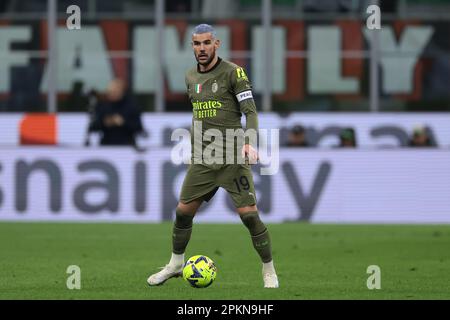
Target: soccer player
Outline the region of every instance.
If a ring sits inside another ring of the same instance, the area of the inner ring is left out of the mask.
[[[192,161],[189,167],[182,187],[180,200],[176,209],[176,218],[174,224],[172,242],[173,249],[170,261],[161,271],[150,276],[147,281],[149,285],[160,285],[170,278],[181,275],[184,262],[184,253],[191,236],[193,218],[203,201],[208,201],[212,198],[220,186],[230,194],[237,211],[243,223],[249,230],[254,247],[261,259],[264,288],[277,288],[279,284],[272,258],[271,243],[268,230],[260,218],[257,210],[255,192],[252,173],[248,162],[217,164],[200,163]],[[255,133],[258,128],[258,121],[255,103],[253,99],[250,82],[243,69],[237,65],[222,59],[216,53],[221,43],[211,25],[201,24],[195,27],[192,36],[192,45],[197,65],[186,73],[186,82],[187,92],[193,108],[193,123],[200,122],[202,126],[202,133],[209,129],[215,129],[225,133],[226,129],[236,129],[241,128],[241,113],[246,115],[246,129],[253,129]],[[246,139],[238,155],[247,159],[252,163],[256,163],[258,156],[256,145],[252,144],[251,139]],[[195,138],[191,138],[194,150]],[[233,159],[237,160],[237,153]]]

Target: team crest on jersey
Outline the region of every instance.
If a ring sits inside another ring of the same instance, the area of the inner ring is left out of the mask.
[[[218,85],[217,82],[214,82],[212,85],[212,92],[215,93],[216,93],[218,89]]]
[[[195,87],[195,91],[197,94],[201,93],[202,87],[202,85],[200,84],[196,84]]]

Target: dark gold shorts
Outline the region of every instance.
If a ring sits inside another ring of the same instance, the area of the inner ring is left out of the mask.
[[[186,176],[184,180],[181,192],[180,199],[182,203],[188,203],[195,200],[209,201],[217,191],[219,187],[223,188],[229,193],[236,208],[239,208],[254,205],[256,204],[256,196],[254,186],[253,178],[250,165],[244,164],[231,164],[215,165],[191,164],[188,168]]]

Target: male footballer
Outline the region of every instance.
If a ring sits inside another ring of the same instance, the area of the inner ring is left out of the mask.
[[[220,187],[224,188],[230,195],[238,213],[243,223],[249,230],[254,247],[262,261],[262,274],[265,288],[278,288],[279,284],[272,258],[271,243],[268,230],[260,219],[256,204],[256,198],[252,174],[249,163],[236,161],[239,156],[247,159],[252,163],[256,163],[258,156],[256,145],[249,140],[245,140],[242,149],[231,157],[235,161],[226,161],[222,164],[193,161],[189,166],[182,188],[180,199],[176,209],[176,218],[174,223],[172,243],[173,249],[170,261],[161,271],[150,276],[147,281],[149,285],[160,285],[170,278],[181,275],[184,262],[184,253],[191,236],[193,219],[203,201],[209,201]],[[202,133],[209,129],[214,129],[224,133],[228,129],[241,129],[241,113],[246,115],[246,129],[258,130],[258,121],[255,103],[253,99],[250,82],[242,68],[217,56],[216,52],[221,45],[212,26],[205,24],[200,24],[194,28],[192,36],[192,46],[198,65],[188,71],[185,78],[188,96],[193,108],[193,123],[201,124]],[[230,150],[225,150],[226,158],[230,159],[229,154]],[[192,135],[192,150],[196,141]]]

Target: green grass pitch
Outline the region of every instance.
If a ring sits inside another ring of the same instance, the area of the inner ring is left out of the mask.
[[[0,299],[242,299],[450,299],[450,226],[427,225],[330,225],[293,223],[268,225],[272,239],[275,262],[279,276],[280,289],[262,289],[261,265],[258,257],[252,246],[247,230],[241,224],[195,224],[192,237],[185,256],[205,254],[214,260],[218,267],[218,276],[213,285],[205,289],[193,289],[181,278],[171,279],[161,286],[149,287],[146,283],[146,278],[169,260],[171,245],[171,223],[155,224],[22,223],[0,223]],[[69,265],[78,265],[81,269],[81,290],[69,290],[66,286],[67,275],[66,270]],[[369,276],[366,272],[368,265],[378,265],[381,269],[381,290],[369,290],[365,284]]]

